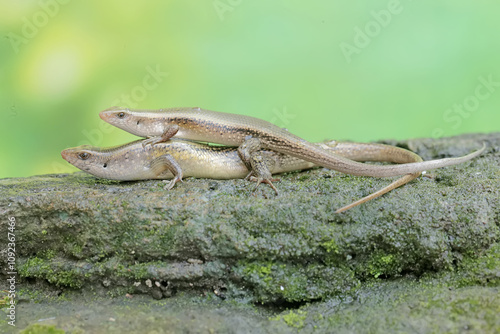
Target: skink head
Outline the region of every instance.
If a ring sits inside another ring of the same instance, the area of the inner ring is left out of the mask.
[[[80,169],[86,172],[99,177],[106,177],[109,173],[107,169],[108,167],[108,162],[106,158],[106,154],[91,146],[87,145],[83,145],[78,147],[65,149],[61,153],[62,158],[71,164]]]
[[[160,116],[156,113],[146,110],[136,110],[127,108],[115,107],[117,106],[101,111],[99,115],[102,120],[112,125],[135,135],[144,137],[151,136],[157,136],[162,134],[166,123],[159,121]]]
[[[61,152],[62,157],[68,162],[78,168],[86,172],[98,177],[116,180],[132,180],[150,178],[157,176],[149,173],[149,166],[150,160],[163,152],[161,148],[167,144],[143,147],[141,140],[122,145],[113,147],[106,147],[104,148],[87,145],[66,149]]]

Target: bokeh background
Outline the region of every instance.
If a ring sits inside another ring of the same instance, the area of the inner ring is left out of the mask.
[[[311,141],[330,139],[365,141],[390,138],[439,137],[471,132],[491,132],[500,130],[500,19],[500,1],[435,0],[331,1],[268,0],[74,1],[67,0],[11,1],[1,0],[0,5],[0,153],[0,178],[77,171],[59,156],[62,149],[83,144],[109,146],[128,142],[136,137],[105,125],[98,116],[98,112],[116,104],[139,108],[155,108],[181,106],[197,106],[213,110],[256,116],[287,128],[292,132]]]

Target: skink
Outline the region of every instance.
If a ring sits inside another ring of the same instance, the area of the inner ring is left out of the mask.
[[[115,107],[100,112],[100,117],[105,121],[135,135],[145,137],[152,137],[144,143],[149,144],[156,144],[167,140],[175,135],[177,138],[214,143],[232,146],[240,146],[250,138],[257,139],[263,148],[293,156],[320,166],[357,176],[387,177],[415,173],[456,164],[456,160],[445,159],[386,166],[372,165],[360,163],[330,152],[319,146],[313,144],[269,122],[248,116],[206,110],[199,108],[176,108],[153,110],[138,110]],[[240,155],[248,168],[248,158],[252,156],[250,152],[240,149]],[[484,153],[485,145],[477,151],[465,161]]]
[[[111,148],[100,148],[87,145],[68,149],[61,152],[62,157],[76,167],[86,172],[99,177],[117,180],[173,179],[165,188],[171,189],[177,181],[181,181],[183,176],[190,176],[203,178],[224,179],[241,178],[248,174],[248,169],[240,158],[236,149],[218,146],[214,146],[182,140],[172,140],[154,145],[144,145],[142,140]],[[417,162],[422,160],[417,154],[400,148],[381,144],[374,144],[352,143],[331,141],[316,145],[327,151],[342,155],[347,158],[359,161],[382,161],[398,163]],[[279,173],[315,167],[313,163],[289,156],[271,151],[259,151],[255,158],[261,158],[272,173]],[[377,192],[337,210],[341,212],[379,196],[418,177],[419,173],[404,176]],[[473,153],[467,156],[447,160],[456,164],[473,158],[478,153]]]

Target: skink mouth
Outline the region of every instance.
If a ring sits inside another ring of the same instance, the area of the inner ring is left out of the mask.
[[[101,111],[99,114],[99,116],[102,120],[107,121],[109,118],[109,114],[106,112],[109,110],[103,110],[105,111]]]
[[[68,161],[69,155],[68,151],[67,150],[63,150],[61,153],[62,158],[67,161]]]
[[[71,149],[66,149],[61,152],[61,157],[69,163],[73,165],[74,165],[75,161],[75,157],[72,153]]]

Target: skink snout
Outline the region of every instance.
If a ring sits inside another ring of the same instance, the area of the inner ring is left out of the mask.
[[[104,110],[99,113],[99,117],[104,121],[107,122],[109,119],[111,115],[111,112],[110,114],[109,109],[105,110]]]
[[[121,118],[125,117],[126,113],[130,110],[128,108],[124,108],[116,106],[112,107],[104,110],[99,113],[99,117],[103,120],[107,122],[109,122],[114,117]]]
[[[67,161],[69,156],[69,153],[67,149],[66,149],[62,151],[61,154],[62,158]]]

